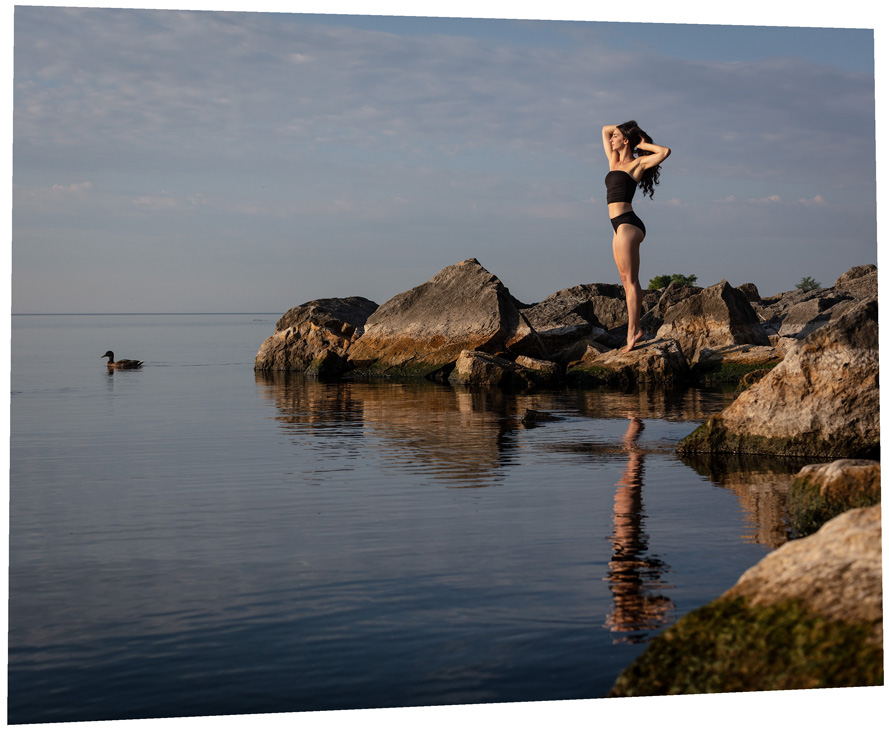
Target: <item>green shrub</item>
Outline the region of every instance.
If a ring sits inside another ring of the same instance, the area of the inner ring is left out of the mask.
[[[802,278],[800,282],[796,286],[796,288],[804,292],[810,291],[812,290],[821,288],[821,283],[817,281],[812,277],[807,276]]]
[[[686,275],[674,274],[672,275],[663,275],[657,276],[651,279],[648,286],[648,290],[655,290],[667,287],[671,282],[675,282],[680,285],[694,285],[697,279],[697,275]]]

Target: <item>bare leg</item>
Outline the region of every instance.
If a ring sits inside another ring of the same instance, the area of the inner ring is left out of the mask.
[[[615,260],[625,292],[628,312],[627,344],[623,352],[630,352],[642,336],[642,330],[640,325],[643,291],[639,281],[640,253],[640,245],[645,236],[642,230],[630,224],[622,224],[614,234],[613,243],[613,251]]]

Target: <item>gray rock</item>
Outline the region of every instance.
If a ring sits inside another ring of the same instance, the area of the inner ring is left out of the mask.
[[[707,383],[731,383],[738,382],[751,372],[774,367],[782,358],[774,346],[758,346],[746,345],[729,345],[716,348],[702,348],[698,353],[698,358],[692,368],[693,374],[696,380]]]
[[[554,381],[560,378],[564,369],[554,362],[541,360],[525,356],[519,356],[515,359],[515,363],[520,366],[539,373],[541,378]]]
[[[784,292],[769,298],[764,298],[753,306],[763,323],[777,323],[778,328],[791,307],[809,300],[832,295],[834,290],[827,288],[821,288],[808,291],[796,290]]]
[[[572,287],[555,292],[542,301],[521,311],[531,328],[539,335],[550,358],[563,364],[577,357],[577,342],[590,338],[614,344],[626,337],[625,333],[627,314],[623,288],[618,285],[595,283]],[[619,330],[623,326],[624,333],[609,334],[609,330]]]
[[[275,370],[309,372],[313,374],[338,375],[347,368],[346,356],[353,342],[361,335],[366,320],[377,308],[377,304],[362,297],[314,300],[289,310],[277,321],[275,334],[264,341],[255,358],[255,370]]]
[[[870,457],[879,453],[879,363],[877,301],[870,298],[852,306],[837,320],[819,329],[796,346],[769,374],[739,396],[726,410],[709,420],[679,444],[679,453],[767,453],[791,456],[814,456],[823,458]]]
[[[535,387],[536,381],[532,370],[522,366],[512,361],[483,352],[466,350],[460,353],[454,368],[449,377],[449,381],[454,384],[460,385],[486,387],[498,387],[505,390],[527,390]]]
[[[542,355],[534,332],[520,313],[515,300],[498,278],[482,267],[476,259],[469,259],[443,269],[426,283],[395,296],[380,306],[366,322],[364,334],[351,347],[348,356],[350,364],[358,370],[371,375],[396,375],[404,377],[436,377],[436,373],[449,371],[465,349],[491,353]]]
[[[701,349],[744,344],[770,346],[768,336],[746,297],[723,280],[719,284],[706,288],[670,307],[664,315],[664,323],[657,332],[658,339],[675,339],[690,365],[696,363]]]
[[[756,286],[752,283],[745,283],[736,288],[745,295],[750,302],[752,303],[761,301],[761,297]]]
[[[622,295],[622,288],[609,285],[590,284],[577,286],[555,292],[542,301],[523,309],[522,312],[531,327],[537,332],[550,356],[556,358],[566,349],[570,347],[581,338],[604,335],[606,328],[601,323],[596,312],[596,305],[603,301],[608,301]]]
[[[649,308],[643,307],[643,314],[640,324],[644,332],[652,335],[657,332],[664,323],[664,319],[668,310],[682,301],[703,291],[702,287],[690,285],[681,285],[674,281],[665,288],[656,292],[647,292],[645,297],[656,295],[656,300]]]
[[[877,266],[873,264],[867,264],[853,267],[837,278],[834,286],[838,289],[843,289],[851,282],[860,278],[877,273]]]
[[[842,285],[835,287],[839,291],[848,292],[858,299],[874,297],[878,295],[878,275],[876,271],[853,279],[844,281]]]
[[[830,290],[820,290],[824,295],[811,297],[787,309],[778,332],[779,337],[794,337],[798,339],[803,339],[819,328],[840,316],[854,301],[852,297],[842,293],[834,293]]]
[[[634,350],[624,354],[620,347],[603,353],[592,347],[588,349],[587,353],[579,362],[570,364],[568,374],[576,381],[592,380],[613,385],[630,385],[647,384],[670,385],[685,383],[690,380],[691,375],[689,365],[675,341],[667,339],[658,339],[639,343]]]

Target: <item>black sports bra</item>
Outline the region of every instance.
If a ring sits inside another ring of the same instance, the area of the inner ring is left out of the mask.
[[[635,193],[637,183],[630,174],[622,170],[615,170],[607,173],[605,180],[607,195],[607,204],[620,202],[631,203]]]

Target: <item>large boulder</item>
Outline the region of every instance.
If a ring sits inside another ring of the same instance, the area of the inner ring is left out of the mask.
[[[520,313],[516,301],[502,283],[473,258],[445,268],[424,284],[397,295],[381,305],[367,321],[364,333],[349,349],[348,362],[358,371],[371,375],[386,375],[445,378],[465,349],[495,354],[541,355],[535,346],[535,334]]]
[[[814,535],[784,544],[742,575],[737,584],[715,601],[684,616],[650,644],[644,653],[620,675],[609,696],[632,696],[797,689],[875,685],[883,685],[881,519],[880,505],[848,511],[827,523]]]
[[[346,369],[346,356],[353,342],[361,335],[366,320],[379,307],[376,303],[362,297],[350,297],[314,300],[290,309],[277,321],[275,333],[263,342],[255,358],[255,370],[297,371],[325,375],[339,375]]]
[[[640,343],[630,353],[624,353],[621,348],[600,352],[598,348],[590,346],[582,359],[569,365],[568,377],[577,384],[603,384],[619,386],[633,386],[643,384],[676,385],[688,382],[691,375],[689,365],[675,341],[667,339],[659,339]]]
[[[769,453],[788,456],[814,456],[822,458],[875,457],[879,452],[879,367],[877,299],[869,299],[856,304],[835,321],[817,330],[803,341],[763,378],[741,394],[728,408],[702,425],[678,445],[679,452]]]
[[[657,334],[658,339],[670,338],[675,340],[690,364],[697,362],[699,354],[704,348],[716,348],[729,345],[751,345],[766,346],[770,345],[768,337],[746,296],[723,280],[722,281],[678,302],[667,310]]]

